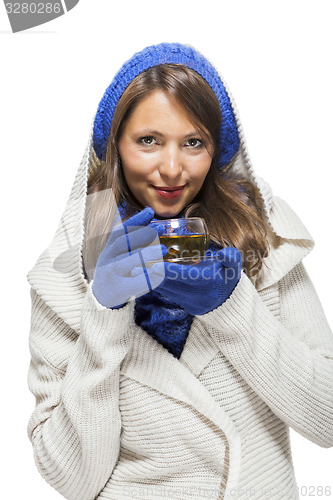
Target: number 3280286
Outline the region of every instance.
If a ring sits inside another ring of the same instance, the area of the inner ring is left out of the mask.
[[[58,14],[62,12],[61,3],[45,3],[41,2],[35,3],[34,2],[30,3],[19,3],[5,3],[6,9],[8,14],[29,14],[27,13],[36,14],[51,14],[53,13]]]

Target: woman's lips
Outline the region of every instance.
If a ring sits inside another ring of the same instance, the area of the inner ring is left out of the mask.
[[[178,197],[183,191],[186,185],[173,187],[159,186],[154,186],[154,185],[152,186],[157,194],[161,197],[165,199],[173,199]]]

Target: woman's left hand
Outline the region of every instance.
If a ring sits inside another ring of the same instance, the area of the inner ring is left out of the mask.
[[[185,264],[180,264],[169,262],[162,263],[154,265],[154,271],[165,274],[165,278],[162,282],[155,290],[170,300],[179,305],[191,315],[202,315],[216,308],[228,299],[240,279],[242,266],[242,261],[241,254],[235,247],[227,247],[218,251],[215,256],[214,260],[201,262],[195,265]]]

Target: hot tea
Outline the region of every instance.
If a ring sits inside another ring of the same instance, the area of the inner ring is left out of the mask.
[[[210,237],[204,219],[199,217],[165,219],[151,222],[153,226],[163,225],[164,231],[160,236],[160,242],[167,247],[168,251],[163,260],[187,264],[196,264],[204,257],[209,244]]]
[[[168,248],[168,252],[164,258],[166,260],[172,260],[182,258],[197,258],[205,254],[207,246],[207,236],[204,234],[189,234],[185,235],[169,234],[165,234],[160,237],[160,242]]]

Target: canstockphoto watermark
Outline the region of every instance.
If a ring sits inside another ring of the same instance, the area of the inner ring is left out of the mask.
[[[333,487],[328,485],[307,485],[299,486],[293,485],[289,487],[272,487],[268,486],[261,488],[231,488],[226,490],[219,488],[212,488],[200,486],[179,486],[172,487],[160,485],[147,486],[133,485],[123,486],[122,494],[122,498],[133,498],[137,499],[141,498],[150,499],[156,497],[170,499],[188,498],[213,499],[219,498],[219,495],[224,495],[229,499],[235,498],[240,499],[264,499],[269,500],[273,498],[288,498],[297,496],[302,497],[321,497],[325,498],[333,496]]]
[[[123,487],[122,492],[122,498],[132,498],[137,499],[141,498],[150,499],[158,497],[159,498],[171,499],[188,498],[213,499],[218,498],[219,494],[225,491],[218,488],[209,488],[201,486],[166,486],[162,485],[144,486],[137,485],[133,486],[128,485]]]
[[[11,1],[3,0],[13,33],[25,30],[48,22],[64,14],[74,8],[78,4],[79,0],[41,0]]]

